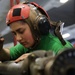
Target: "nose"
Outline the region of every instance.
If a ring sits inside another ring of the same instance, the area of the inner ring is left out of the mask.
[[[16,40],[19,41],[23,40],[22,39],[21,35],[19,34],[16,35]]]

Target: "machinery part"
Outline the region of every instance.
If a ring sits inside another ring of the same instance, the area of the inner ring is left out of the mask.
[[[57,56],[52,66],[51,74],[49,75],[75,75],[75,49],[68,49],[64,51]]]
[[[70,48],[72,49],[67,49],[60,53],[56,56],[54,56],[52,52],[48,51],[39,50],[37,51],[32,52],[28,57],[28,58],[23,61],[19,62],[20,63],[15,63],[12,61],[7,61],[0,63],[0,75],[75,75],[75,48]]]

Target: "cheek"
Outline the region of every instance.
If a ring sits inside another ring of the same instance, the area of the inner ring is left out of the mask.
[[[32,34],[30,31],[25,31],[23,35],[25,40],[34,41]]]

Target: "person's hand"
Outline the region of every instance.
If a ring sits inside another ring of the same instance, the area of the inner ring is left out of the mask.
[[[17,63],[27,58],[30,54],[31,53],[28,53],[24,54],[14,61]]]
[[[0,50],[4,49],[3,48],[4,38],[0,37]]]

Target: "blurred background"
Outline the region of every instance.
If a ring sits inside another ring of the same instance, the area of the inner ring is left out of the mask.
[[[71,42],[73,46],[74,44],[75,46],[75,0],[29,0],[29,2],[36,2],[37,3],[45,9],[49,15],[51,20],[56,21],[60,21],[60,19],[63,23],[64,22],[63,30],[62,34],[63,38]],[[6,21],[6,15],[8,11],[9,10],[11,5],[10,0],[0,0],[0,35],[1,35],[5,38],[4,47],[8,47],[14,45],[14,38],[11,32],[10,33],[10,28],[6,26],[5,19]],[[24,0],[18,0],[21,2],[26,1]],[[17,3],[15,1],[17,0],[13,0],[15,2],[13,3]]]

